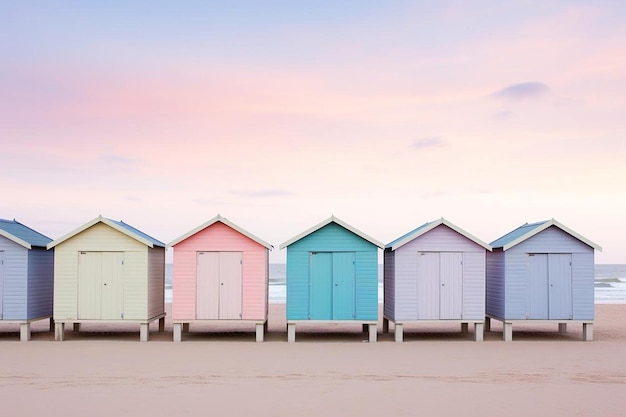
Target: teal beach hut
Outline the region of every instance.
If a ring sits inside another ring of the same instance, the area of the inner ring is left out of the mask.
[[[335,217],[331,217],[280,245],[280,249],[287,248],[287,325],[289,342],[295,342],[295,327],[297,323],[328,322],[358,323],[369,330],[369,342],[375,342],[378,316],[378,249],[384,248],[381,243]]]

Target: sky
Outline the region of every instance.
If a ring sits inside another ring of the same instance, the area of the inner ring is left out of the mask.
[[[596,263],[626,263],[626,2],[620,1],[357,1],[236,1],[58,1],[0,2],[0,218],[16,219],[55,240],[100,215],[125,222],[166,243],[219,214],[274,246],[269,261],[283,263],[287,252],[278,245],[333,215],[385,244],[424,223],[443,217],[482,240],[490,242],[523,224],[553,218],[604,248],[596,254]]]

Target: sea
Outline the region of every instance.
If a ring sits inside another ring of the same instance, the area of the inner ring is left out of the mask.
[[[626,264],[595,264],[595,304],[626,304]],[[269,265],[269,303],[286,303],[286,264],[280,263],[273,263]],[[171,302],[173,293],[172,284],[172,278],[173,264],[166,264],[166,277],[165,299],[166,303]],[[378,272],[379,280],[379,302],[383,303],[383,265],[380,263]]]

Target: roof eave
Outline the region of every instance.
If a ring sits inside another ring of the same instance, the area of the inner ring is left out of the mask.
[[[26,248],[27,249],[32,249],[32,245],[22,239],[12,234],[7,232],[4,230],[0,229],[0,236],[3,236],[17,244]]]
[[[91,220],[83,225],[61,237],[51,242],[47,245],[47,249],[50,249],[84,231],[98,223],[103,223],[117,231],[126,235],[138,241],[151,248],[154,247],[153,243],[141,236],[135,234],[131,231],[122,227],[108,219],[100,215],[99,216]]]
[[[218,222],[220,222],[268,249],[269,250],[273,250],[274,246],[270,244],[238,226],[227,219],[218,214],[218,215],[208,221],[197,227],[191,230],[178,238],[175,239],[166,245],[167,248],[170,248]]]
[[[329,218],[323,221],[301,233],[297,235],[291,239],[281,244],[280,247],[281,250],[288,246],[318,230],[322,228],[331,223],[335,223],[381,249],[384,249],[384,244],[353,227],[339,219],[333,215]]]

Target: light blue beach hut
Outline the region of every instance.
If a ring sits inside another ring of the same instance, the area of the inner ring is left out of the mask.
[[[390,320],[395,324],[395,340],[400,343],[403,339],[403,325],[407,323],[441,322],[460,323],[462,332],[466,334],[470,323],[474,324],[474,340],[483,341],[483,324],[485,316],[485,274],[486,252],[492,250],[490,246],[442,217],[441,219],[423,224],[385,246],[384,259],[384,302],[383,331],[388,332]]]
[[[51,239],[14,220],[6,220],[0,219],[0,321],[20,324],[20,340],[25,341],[30,340],[30,326],[32,322],[52,317],[53,303],[53,287],[54,257],[53,251],[47,251],[46,246]]]
[[[326,322],[359,323],[369,330],[369,342],[375,342],[378,313],[378,249],[384,247],[381,243],[337,218],[333,216],[327,219],[280,245],[280,249],[287,248],[287,316],[288,342],[295,342],[296,323]]]
[[[512,340],[512,325],[517,322],[558,323],[559,332],[566,332],[567,323],[581,323],[583,327],[583,340],[593,340],[594,300],[594,250],[601,251],[601,247],[553,219],[534,223],[526,223],[491,243],[494,251],[487,254],[486,314],[485,328],[488,332],[492,318],[503,322],[503,340],[508,341]]]

